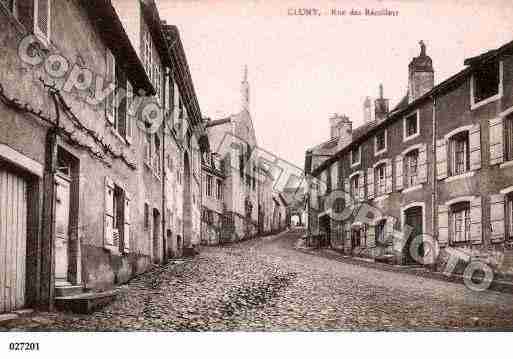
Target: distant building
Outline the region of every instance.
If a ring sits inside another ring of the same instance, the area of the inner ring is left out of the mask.
[[[385,101],[379,106],[386,115],[371,122],[367,122],[352,131],[346,139],[333,139],[306,152],[305,169],[308,179],[307,207],[309,214],[308,229],[310,245],[328,245],[347,254],[403,264],[416,263],[416,256],[422,255],[424,247],[432,237],[441,250],[435,264],[442,271],[454,249],[466,255],[468,260],[459,260],[459,264],[476,260],[489,264],[497,274],[512,273],[513,251],[513,171],[509,165],[513,158],[513,117],[513,88],[510,84],[513,76],[513,42],[465,61],[466,68],[434,87],[434,72],[432,60],[427,54],[425,44],[421,42],[421,53],[410,62],[408,70],[408,93],[393,110],[389,111]],[[376,209],[370,220],[358,221],[358,213],[371,208]],[[335,201],[330,196],[336,189],[344,193]],[[341,142],[345,144],[334,151],[334,144]],[[337,218],[333,213],[346,213]]]

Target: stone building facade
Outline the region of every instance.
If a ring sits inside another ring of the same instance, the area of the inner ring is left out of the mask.
[[[509,164],[511,160],[511,119],[513,96],[513,42],[465,61],[466,68],[434,87],[434,70],[432,60],[427,54],[425,44],[421,42],[421,53],[411,61],[408,70],[408,93],[391,112],[382,93],[376,101],[376,118],[352,130],[350,120],[339,121],[344,128],[340,135],[306,152],[305,169],[308,179],[307,207],[309,212],[308,231],[310,245],[329,245],[347,254],[404,264],[416,263],[429,242],[439,248],[439,255],[433,258],[436,269],[443,269],[453,252],[459,252],[458,261],[461,265],[476,260],[487,263],[497,273],[511,273],[513,220],[511,199],[513,176]]]
[[[68,1],[62,4],[55,1],[28,0],[24,1],[0,1],[0,35],[3,51],[0,60],[0,165],[1,231],[0,272],[8,274],[9,282],[0,283],[0,313],[28,306],[52,307],[55,298],[70,292],[79,293],[84,289],[101,290],[126,281],[134,275],[145,271],[152,262],[160,262],[200,243],[200,151],[209,148],[183,51],[176,28],[162,25],[154,1]]]

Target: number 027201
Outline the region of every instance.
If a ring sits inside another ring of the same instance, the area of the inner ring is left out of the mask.
[[[35,342],[12,342],[10,343],[9,344],[9,350],[12,351],[39,351],[39,343]]]

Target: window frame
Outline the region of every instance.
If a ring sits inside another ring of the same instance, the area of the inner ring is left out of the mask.
[[[449,176],[457,176],[462,175],[471,171],[470,168],[470,134],[468,130],[463,130],[459,132],[452,135],[449,139],[449,147],[450,161],[448,162],[449,166]],[[461,143],[465,144],[464,145],[463,150],[464,164],[464,168],[463,172],[457,172],[457,147],[455,147]],[[457,137],[465,137],[463,140],[462,140]]]
[[[498,90],[497,94],[491,96],[487,98],[481,100],[477,102],[475,101],[476,83],[476,79],[475,75],[477,70],[474,70],[470,78],[470,96],[471,110],[474,110],[480,107],[485,105],[496,101],[503,97],[504,89],[504,68],[503,61],[498,61],[499,65],[499,73]]]
[[[375,135],[374,136],[374,155],[377,156],[387,152],[388,147],[387,134],[387,130],[385,127],[382,131],[384,138],[384,146],[382,149],[378,150],[378,137],[379,133]]]
[[[375,196],[379,196],[387,194],[386,190],[387,172],[386,174],[387,164],[385,161],[381,161],[375,165],[374,170]],[[380,173],[382,169],[383,173],[383,178],[380,177],[381,173]]]
[[[354,199],[359,199],[359,193],[360,189],[359,186],[360,178],[359,180],[360,173],[358,172],[356,172],[349,177],[350,185],[350,194],[353,198]],[[353,183],[356,182],[356,186],[353,186]],[[356,194],[355,192],[356,189]]]
[[[449,242],[451,246],[455,245],[466,244],[471,242],[471,201],[462,201],[451,204],[449,208]],[[457,223],[455,218],[457,214],[461,214],[463,211],[463,216],[461,220],[463,226],[463,230],[458,232],[463,232],[464,240],[456,240],[456,234],[457,232],[456,227]]]
[[[419,152],[419,148],[414,148],[409,151],[403,156],[403,173],[404,179],[403,186],[405,189],[417,186],[418,184]],[[410,173],[411,166],[410,161],[415,153],[415,168],[416,166],[415,176],[412,176]],[[411,178],[415,178],[414,183],[411,183],[410,180]]]
[[[413,139],[419,136],[420,134],[420,110],[418,109],[413,112],[410,113],[403,118],[403,142],[405,142]],[[413,135],[408,135],[408,121],[414,114],[416,117],[416,131]]]
[[[206,179],[206,194],[208,197],[212,197],[212,192],[213,176],[209,174],[207,174]]]

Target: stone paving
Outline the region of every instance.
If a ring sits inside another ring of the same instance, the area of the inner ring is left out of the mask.
[[[301,234],[292,232],[276,236],[239,243],[228,247],[216,247],[204,248],[200,255],[159,268],[135,278],[122,289],[122,293],[114,303],[91,315],[79,315],[63,313],[38,313],[33,317],[14,322],[2,330],[67,331],[249,331],[368,330],[385,331],[408,330],[513,330],[513,295],[491,291],[473,292],[462,285],[403,273],[390,272],[303,253],[294,248]]]

